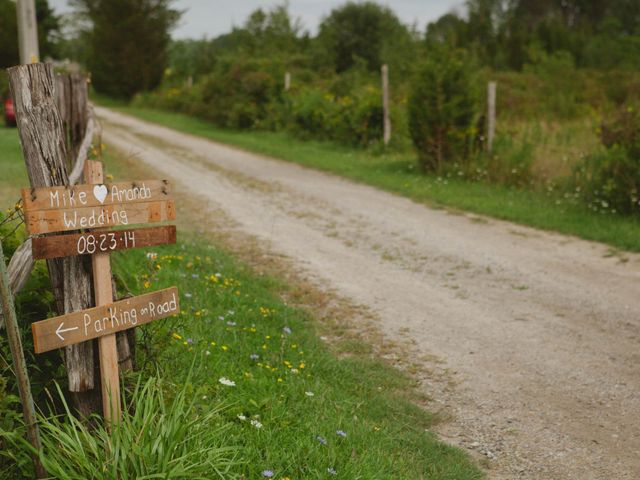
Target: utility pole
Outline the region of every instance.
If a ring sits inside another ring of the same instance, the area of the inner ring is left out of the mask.
[[[19,43],[20,63],[23,64],[35,63],[39,62],[39,56],[38,39],[36,15],[35,4],[35,0],[17,0],[16,8],[17,12],[17,19]]]

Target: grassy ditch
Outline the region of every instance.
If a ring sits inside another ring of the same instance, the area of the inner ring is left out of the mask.
[[[417,169],[415,154],[411,152],[395,152],[379,153],[337,145],[329,142],[303,141],[287,133],[259,131],[236,131],[220,129],[210,123],[182,114],[130,106],[100,98],[102,104],[128,114],[181,131],[238,147],[247,150],[333,173],[405,196],[433,206],[444,206],[490,216],[542,229],[554,231],[604,243],[627,251],[640,251],[640,221],[635,218],[593,211],[572,196],[542,189],[517,188],[491,184],[487,182],[469,181],[453,174],[442,177],[422,174]]]

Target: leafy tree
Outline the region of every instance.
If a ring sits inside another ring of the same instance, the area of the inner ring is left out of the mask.
[[[379,71],[382,64],[387,63],[392,64],[396,68],[404,69],[411,60],[413,48],[413,40],[409,31],[399,20],[392,10],[369,1],[361,3],[348,2],[343,6],[335,9],[321,22],[318,40],[321,48],[329,58],[330,63],[338,74],[345,71],[358,64],[358,59],[362,60],[370,71]]]
[[[140,91],[153,89],[160,84],[167,62],[167,52],[170,39],[170,30],[176,25],[181,13],[171,8],[172,0],[75,0],[74,2],[92,23],[92,28],[88,33],[90,55],[87,61],[96,90],[116,97],[129,98]]]
[[[434,50],[420,66],[412,82],[408,107],[410,135],[417,150],[421,166],[424,171],[441,172],[449,163],[465,161],[471,151],[472,142],[476,135],[475,126],[478,115],[478,93],[474,78],[475,69],[467,54],[460,50],[454,51],[444,48],[439,48]]]

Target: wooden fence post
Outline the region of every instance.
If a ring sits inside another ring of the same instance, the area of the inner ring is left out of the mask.
[[[284,83],[284,89],[285,91],[289,91],[291,86],[291,74],[290,72],[286,72],[285,74]]]
[[[489,153],[492,153],[495,134],[496,108],[496,82],[491,80],[488,84],[488,113],[487,134],[487,148]]]
[[[88,106],[88,96],[87,79],[84,75],[76,73],[77,74],[58,74],[56,77],[56,101],[61,119],[64,135],[67,157],[67,173],[71,172],[77,158],[83,138],[84,139],[87,127],[89,113]]]
[[[391,136],[390,106],[389,91],[388,65],[383,65],[381,70],[382,76],[383,112],[383,136],[385,147],[390,142]]]
[[[65,166],[67,158],[64,129],[56,105],[53,66],[39,63],[8,68],[11,89],[23,152],[31,187],[45,187],[68,184],[67,170]],[[83,309],[93,305],[90,259],[84,257],[69,257],[62,259],[46,260],[58,312],[62,314]],[[94,342],[89,341],[66,347],[65,353],[69,390],[72,394],[74,406],[83,415],[99,412],[101,403],[100,392],[96,388],[98,377],[94,360]]]
[[[0,299],[5,320],[5,326],[8,338],[23,411],[24,422],[27,429],[27,437],[32,446],[39,452],[42,450],[34,405],[20,333],[14,306],[12,293],[6,267],[1,240],[0,242]],[[47,474],[35,453],[32,457],[37,478],[46,478]]]

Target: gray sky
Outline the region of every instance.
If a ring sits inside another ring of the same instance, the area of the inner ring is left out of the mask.
[[[281,0],[178,0],[174,4],[177,9],[185,11],[180,24],[173,33],[173,38],[200,38],[204,36],[211,38],[230,31],[232,27],[242,25],[250,13],[259,7],[267,8],[283,3]],[[417,23],[419,30],[423,30],[428,22],[434,20],[453,9],[462,6],[465,0],[383,0],[379,2],[390,7],[404,23],[409,24]],[[289,0],[290,11],[293,16],[301,19],[305,30],[315,34],[319,23],[334,7],[344,4],[347,0]],[[70,10],[66,0],[49,0],[49,4],[60,14]]]

